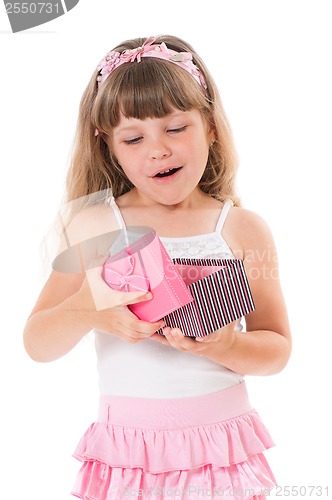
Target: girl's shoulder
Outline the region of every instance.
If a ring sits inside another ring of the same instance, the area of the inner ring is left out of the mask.
[[[232,207],[225,222],[223,230],[223,235],[225,239],[229,244],[232,249],[234,254],[240,258],[244,258],[248,250],[270,247],[274,246],[273,237],[269,226],[263,217],[259,214],[253,211],[240,207]]]
[[[268,225],[264,218],[258,213],[253,211],[246,208],[233,206],[230,211],[229,217],[233,224],[235,224],[241,228],[242,231],[246,229],[251,231],[248,232],[266,230],[268,229]]]
[[[81,210],[72,217],[65,230],[66,234],[66,239],[69,240],[71,245],[73,245],[92,238],[115,231],[119,229],[116,217],[112,208],[108,203],[103,203],[105,204],[90,206]]]
[[[58,273],[63,274],[83,274],[83,267],[85,270],[96,264],[99,258],[107,257],[109,249],[118,236],[119,230],[112,208],[107,204],[103,204],[82,208],[78,211],[61,215],[61,227],[58,228],[58,240],[55,244],[54,252],[54,257],[52,261],[52,269]],[[67,281],[62,275],[61,280]]]

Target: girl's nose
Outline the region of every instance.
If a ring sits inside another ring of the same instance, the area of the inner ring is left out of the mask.
[[[162,159],[168,157],[169,157],[169,153],[165,152],[154,152],[152,156],[153,159]]]
[[[156,143],[151,146],[150,155],[152,159],[157,160],[168,158],[171,154],[171,152],[168,146],[160,141],[161,142]]]

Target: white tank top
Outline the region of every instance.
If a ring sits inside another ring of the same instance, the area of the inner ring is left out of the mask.
[[[179,351],[170,346],[164,345],[154,340],[148,339],[135,344],[130,344],[112,334],[108,334],[95,330],[95,342],[98,361],[99,385],[101,394],[106,395],[164,399],[189,397],[207,394],[225,389],[239,383],[243,380],[243,376],[209,360],[205,357]],[[216,258],[220,259],[235,258],[221,234],[222,229],[229,210],[232,204],[231,200],[226,200],[222,209],[214,232],[197,236],[176,238],[160,237],[171,258]],[[126,228],[121,212],[112,198],[110,203],[121,229]],[[242,331],[240,320],[236,326],[236,331]]]

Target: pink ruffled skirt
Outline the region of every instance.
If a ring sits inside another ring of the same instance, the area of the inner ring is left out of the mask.
[[[156,399],[101,396],[98,420],[90,426],[78,444],[74,457],[83,462],[72,491],[73,495],[84,500],[150,499],[155,500],[196,500],[204,498],[220,499],[228,497],[233,500],[264,499],[275,485],[275,479],[262,453],[274,444],[258,413],[251,407],[244,382],[225,390],[202,396],[179,399]]]

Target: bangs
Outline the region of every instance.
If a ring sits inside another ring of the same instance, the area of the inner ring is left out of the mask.
[[[134,118],[142,120],[149,118],[160,118],[164,117],[176,109],[183,111],[195,109],[206,113],[209,109],[209,102],[203,89],[187,71],[170,62],[159,59],[145,58],[139,62],[124,64],[112,73],[104,83],[98,93],[92,118],[95,122],[95,126],[105,134],[118,125],[121,114],[128,118]]]

